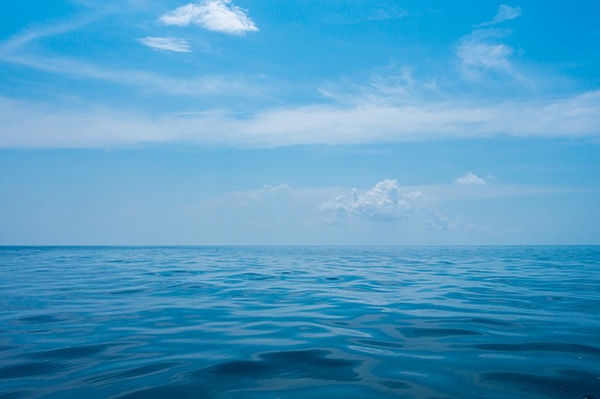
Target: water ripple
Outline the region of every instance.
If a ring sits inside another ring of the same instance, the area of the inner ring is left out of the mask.
[[[113,247],[0,247],[0,398],[261,398],[461,398],[535,398],[600,399],[600,247]]]

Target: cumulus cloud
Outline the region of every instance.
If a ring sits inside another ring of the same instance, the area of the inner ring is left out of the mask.
[[[321,210],[331,212],[340,217],[353,216],[366,218],[375,221],[391,221],[401,219],[412,211],[411,201],[417,201],[423,198],[422,193],[416,192],[404,194],[400,192],[397,180],[386,179],[377,183],[374,187],[363,192],[354,189],[349,196],[343,195],[338,197],[331,201],[326,202],[321,206]]]
[[[257,27],[244,10],[232,4],[230,0],[206,0],[200,3],[191,3],[180,7],[160,17],[160,21],[167,25],[186,26],[193,24],[200,26],[208,30],[233,35],[243,35],[249,32],[259,31]]]
[[[244,193],[245,202],[243,202],[245,206],[249,202],[261,202],[268,201],[270,197],[281,196],[287,196],[291,193],[292,189],[288,184],[282,184],[275,186],[268,184],[264,184],[262,189],[249,191]]]
[[[137,40],[144,45],[157,50],[169,51],[178,52],[191,52],[190,46],[188,41],[184,39],[171,37],[146,37]]]
[[[493,20],[488,22],[483,23],[477,26],[486,26],[498,24],[508,20],[512,20],[517,18],[521,16],[521,7],[513,7],[506,5],[500,5],[496,14]]]
[[[457,185],[463,186],[484,185],[488,184],[485,180],[477,176],[471,172],[469,172],[464,175],[458,178],[454,179],[454,183]]]

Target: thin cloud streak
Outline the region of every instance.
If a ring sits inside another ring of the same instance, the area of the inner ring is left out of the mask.
[[[150,116],[142,112],[124,112],[112,109],[108,106],[91,107],[84,111],[63,109],[60,105],[43,105],[30,101],[16,101],[0,97],[0,147],[115,147],[155,142],[188,142],[204,145],[222,145],[236,147],[272,147],[302,144],[353,144],[489,137],[504,135],[527,137],[598,137],[600,133],[600,90],[549,99],[517,100],[502,96],[486,99],[476,96],[455,95],[457,90],[444,91],[436,86],[429,87],[412,76],[411,68],[407,68],[398,76],[385,77],[372,83],[371,89],[347,90],[340,93],[324,93],[330,105],[314,104],[266,109],[240,117],[226,109],[188,109],[177,114]],[[245,98],[260,95],[262,89],[251,82],[251,77],[237,76],[202,76],[190,79],[174,78],[147,71],[111,69],[76,59],[53,57],[27,52],[27,44],[40,38],[74,29],[71,25],[22,32],[0,46],[0,57],[3,61],[74,78],[85,78],[137,87],[145,92],[203,98],[214,96],[237,96]],[[485,87],[498,77],[502,84],[520,79],[522,74],[510,59],[513,49],[501,41],[507,32],[493,28],[476,30],[461,40],[456,49],[456,61],[462,65],[462,75],[450,82],[472,78]],[[172,38],[147,37],[155,47],[170,51],[185,51],[187,42],[177,42]],[[238,9],[225,0],[214,0],[199,4],[189,4],[193,9],[217,2],[231,10]],[[102,126],[97,131],[89,126]],[[24,121],[25,128],[18,127]]]
[[[249,82],[244,76],[235,76],[207,75],[191,78],[180,78],[170,77],[148,71],[127,69],[113,69],[81,60],[72,58],[45,55],[37,51],[28,51],[31,43],[44,38],[73,31],[89,22],[79,23],[68,23],[25,30],[0,44],[0,61],[30,68],[41,71],[63,75],[68,78],[85,78],[137,87],[148,92],[157,92],[163,94],[200,97],[217,95],[222,96],[247,96],[251,93],[262,95],[264,90]],[[150,36],[137,40],[145,45],[158,50],[181,52],[192,52],[189,43],[186,39],[168,37],[164,38]]]
[[[102,108],[85,111],[64,110],[48,105],[42,106],[31,102],[0,99],[0,147],[58,147],[63,148],[116,147],[146,143],[166,142],[260,148],[308,144],[351,144],[493,137],[503,135],[523,137],[600,137],[600,90],[553,101],[505,102],[501,104],[484,106],[471,103],[442,102],[408,106],[398,106],[366,103],[356,107],[313,106],[268,110],[244,119],[219,109],[198,114],[148,116],[137,113],[128,113]]]
[[[512,7],[504,4],[499,6],[497,13],[492,21],[482,23],[476,26],[481,27],[495,25],[509,20],[513,20],[521,16],[522,11],[520,7]]]
[[[206,75],[194,78],[186,79],[168,77],[151,72],[138,70],[114,70],[74,59],[12,55],[3,59],[17,65],[26,66],[38,70],[60,74],[70,77],[80,77],[138,87],[146,91],[164,94],[188,96],[206,96],[217,95],[221,96],[236,95],[247,95],[252,89],[256,92],[258,88],[250,84],[242,77],[232,76]]]
[[[77,30],[93,21],[88,18],[81,18],[80,20],[49,25],[47,25],[30,27],[12,36],[7,40],[1,43],[0,44],[0,57],[5,57],[26,46],[35,41],[45,38],[68,33]]]
[[[191,52],[190,45],[186,39],[170,37],[145,37],[138,40],[139,42],[148,47],[158,50],[187,53]]]

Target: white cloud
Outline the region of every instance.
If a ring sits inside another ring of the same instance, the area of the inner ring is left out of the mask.
[[[410,14],[406,10],[399,8],[388,8],[390,9],[382,8],[375,8],[367,18],[370,21],[380,21],[392,19],[398,19],[403,18],[408,16]]]
[[[487,183],[485,180],[477,176],[471,172],[469,172],[464,175],[458,178],[454,179],[454,183],[457,185],[463,186],[482,185],[486,185]]]
[[[368,3],[366,2],[360,5],[356,9],[352,6],[344,7],[339,14],[328,14],[326,18],[328,22],[332,22],[346,24],[356,24],[368,22],[382,21],[396,19],[406,18],[410,14],[403,8],[390,4],[382,4],[382,2],[374,2]]]
[[[505,5],[500,5],[497,13],[494,19],[494,22],[498,23],[518,18],[521,14],[521,7],[513,7]]]
[[[262,203],[260,204],[268,203],[272,198],[277,197],[284,197],[289,196],[292,190],[290,186],[286,184],[282,184],[275,186],[265,184],[261,189],[242,192],[240,194],[240,202],[237,204],[240,206],[246,206],[250,203]]]
[[[483,23],[477,26],[488,26],[498,24],[506,21],[515,19],[521,16],[521,7],[513,7],[506,5],[500,5],[496,14],[492,21]]]
[[[366,218],[375,221],[391,221],[400,219],[404,217],[412,211],[412,207],[411,202],[420,201],[425,197],[420,192],[416,192],[404,194],[400,192],[398,184],[396,180],[387,179],[377,183],[374,187],[363,192],[354,189],[350,196],[343,195],[338,197],[331,201],[326,202],[321,206],[321,210],[328,212],[332,212],[339,217],[354,216]]]
[[[428,218],[422,222],[424,228],[428,230],[441,231],[445,231],[449,230],[449,222],[446,216],[438,210],[434,210],[436,211],[432,211]]]
[[[112,69],[95,64],[76,59],[54,56],[49,56],[27,50],[27,46],[37,40],[75,30],[80,25],[68,24],[60,25],[27,30],[20,33],[0,44],[0,60],[6,62],[42,71],[64,75],[69,78],[85,78],[140,87],[145,90],[170,94],[191,95],[224,93],[228,91],[227,87],[236,92],[239,88],[239,79],[232,77],[206,76],[194,79],[182,79],[166,77],[152,72],[136,70]],[[182,39],[147,37],[139,40],[145,45],[165,50],[178,51],[189,50],[189,45]]]
[[[192,218],[206,224],[208,220],[215,220],[215,226],[211,228],[211,235],[215,230],[221,232],[210,239],[231,240],[231,236],[243,233],[252,242],[268,232],[271,242],[286,243],[286,237],[294,237],[290,242],[298,242],[299,233],[305,242],[328,243],[346,236],[346,242],[361,243],[367,237],[380,237],[382,242],[390,243],[411,242],[421,234],[445,234],[444,232],[460,232],[481,231],[481,226],[452,212],[448,214],[443,211],[446,201],[495,200],[501,198],[513,198],[554,195],[577,191],[572,188],[535,186],[511,186],[493,185],[484,190],[466,190],[462,187],[451,184],[424,186],[399,186],[395,180],[383,180],[370,189],[360,190],[337,187],[316,187],[294,188],[286,184],[268,185],[256,189],[224,193],[198,203],[185,206],[187,216],[185,222]]]
[[[515,50],[501,40],[510,34],[510,30],[493,28],[488,27],[521,16],[521,8],[501,5],[492,21],[479,24],[473,32],[463,38],[456,49],[456,54],[459,59],[463,77],[476,81],[495,73],[504,78],[530,83],[514,66],[511,58]]]
[[[459,59],[463,76],[472,80],[476,80],[490,72],[503,74],[506,76],[514,75],[510,58],[513,53],[512,47],[498,41],[505,33],[501,31],[487,29],[485,30],[477,30],[463,39],[456,49],[456,54]]]
[[[505,135],[528,137],[600,137],[600,90],[566,96],[536,97],[526,100],[509,97],[489,96],[489,91],[482,97],[457,88],[464,80],[440,77],[438,85],[430,80],[428,86],[417,78],[418,72],[405,67],[396,76],[385,69],[381,78],[373,80],[369,88],[347,84],[351,89],[329,98],[329,105],[324,104],[263,108],[259,113],[246,109],[240,114],[225,108],[202,109],[198,112],[189,108],[175,114],[153,114],[141,112],[127,112],[104,106],[89,105],[87,109],[69,107],[71,104],[49,104],[0,98],[0,148],[17,146],[36,147],[113,147],[151,142],[186,142],[199,144],[253,147],[268,147],[304,144],[354,144],[482,137]],[[0,59],[5,62],[63,75],[68,78],[84,78],[127,85],[148,94],[191,96],[209,100],[214,96],[265,97],[265,88],[254,83],[256,76],[199,76],[191,78],[177,78],[148,71],[113,69],[81,60],[45,55],[30,45],[37,40],[77,29],[77,24],[27,30],[0,44]],[[509,78],[519,75],[511,61],[512,48],[501,42],[507,32],[494,29],[479,29],[464,39],[457,48],[465,76],[480,77],[491,71]],[[192,4],[192,10],[210,3]],[[237,9],[229,3],[220,2],[231,9]],[[510,79],[500,79],[502,85]]]
[[[165,114],[146,115],[107,108],[91,107],[86,110],[14,100],[0,97],[0,148],[21,146],[66,148],[113,147],[152,142],[183,142],[210,145],[240,146],[258,148],[306,144],[349,144],[418,141],[424,140],[491,137],[499,135],[526,137],[600,137],[600,91],[549,101],[515,101],[486,105],[476,103],[434,102],[404,106],[370,103],[350,107],[316,106],[270,109],[243,118],[225,111],[217,110],[187,115]]]
[[[231,193],[221,198],[221,201],[229,202],[231,211],[240,212],[240,217],[251,227],[261,229],[270,229],[290,223],[290,219],[287,215],[292,212],[295,205],[292,196],[297,193],[287,184],[282,184],[275,186],[265,184],[262,189],[245,191]]]
[[[146,37],[137,40],[145,45],[154,49],[161,50],[177,52],[184,52],[188,53],[191,52],[189,43],[186,39],[170,37]]]
[[[141,70],[111,68],[79,59],[58,56],[27,49],[32,43],[38,40],[72,31],[80,27],[83,23],[75,24],[66,24],[25,30],[5,41],[0,43],[0,61],[48,72],[64,75],[68,78],[85,78],[137,87],[147,92],[157,92],[161,94],[181,95],[186,96],[239,95],[247,98],[251,94],[260,96],[264,95],[263,89],[252,83],[246,77],[239,75],[222,76],[218,75],[206,75],[188,78],[170,77],[149,71]],[[160,50],[186,52],[191,50],[189,44],[185,39],[152,37],[137,39],[143,44]],[[254,81],[256,76],[251,77]]]
[[[171,12],[164,15],[159,19],[166,25],[186,26],[193,24],[200,26],[208,30],[235,35],[242,35],[246,33],[258,31],[258,29],[252,20],[250,19],[245,11],[234,5],[232,5],[230,0],[206,0],[197,4],[191,3],[180,7]]]
[[[266,183],[262,188],[224,193],[218,196],[187,207],[191,216],[201,214],[208,215],[208,219],[220,214],[218,226],[214,229],[221,230],[225,238],[242,230],[254,232],[249,236],[255,239],[259,237],[264,233],[270,231],[276,243],[286,242],[286,237],[297,237],[289,242],[297,242],[298,231],[315,232],[324,225],[322,215],[319,206],[328,199],[340,193],[340,188],[333,187],[294,188],[287,184],[271,185]],[[313,234],[308,234],[305,238],[310,242],[321,242]],[[224,228],[222,220],[228,221],[232,224]]]
[[[10,53],[38,40],[67,33],[72,32],[84,26],[91,21],[85,17],[77,21],[44,26],[39,26],[26,29],[11,37],[0,44],[0,56]]]
[[[251,93],[262,95],[262,89],[251,83],[243,76],[231,76],[207,75],[185,79],[170,77],[147,71],[126,69],[111,69],[74,59],[30,56],[8,55],[2,58],[14,64],[30,67],[38,70],[66,75],[71,78],[80,77],[137,87],[148,92],[157,92],[163,94],[190,96],[199,96],[203,97],[217,95],[223,96],[238,95],[247,97]]]

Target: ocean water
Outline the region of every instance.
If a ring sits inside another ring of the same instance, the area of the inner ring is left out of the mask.
[[[600,398],[600,247],[522,247],[0,247],[0,398],[325,398]]]

